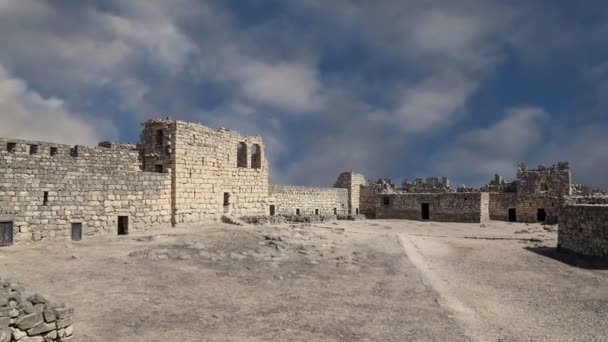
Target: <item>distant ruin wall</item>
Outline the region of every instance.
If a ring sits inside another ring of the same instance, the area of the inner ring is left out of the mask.
[[[477,223],[481,222],[489,217],[489,198],[487,194],[483,193],[432,193],[426,194],[404,193],[396,193],[392,194],[382,194],[378,195],[376,205],[376,218],[381,219],[398,219],[421,220],[427,219],[423,217],[423,205],[428,205],[428,221],[448,222],[468,222]]]
[[[171,179],[168,173],[140,172],[139,152],[132,147],[120,145],[115,148],[72,146],[56,144],[0,139],[0,222],[12,221],[13,241],[36,241],[45,238],[70,238],[73,224],[81,224],[82,235],[116,234],[118,216],[128,216],[130,229],[142,229],[171,223]]]
[[[300,215],[313,215],[317,214],[321,215],[348,214],[349,190],[341,188],[323,188],[280,185],[269,185],[270,205],[275,205],[275,213],[279,215],[295,215],[299,209]]]
[[[608,256],[608,205],[579,204],[575,205],[567,204],[562,207],[559,215],[558,246],[584,255],[605,257]]]
[[[361,196],[362,187],[368,184],[368,182],[362,174],[351,172],[344,172],[339,175],[337,180],[334,186],[336,188],[343,188],[348,189],[348,195],[349,199],[348,208],[348,213],[355,215],[361,214],[362,206],[360,199],[362,195]]]
[[[517,222],[525,222],[529,223],[540,222],[544,222],[548,224],[553,224],[557,223],[560,210],[562,205],[563,199],[562,197],[537,195],[527,195],[519,194],[517,204]],[[543,221],[540,213],[541,211],[545,213],[545,219]]]
[[[489,216],[491,220],[508,221],[509,217],[508,218],[509,209],[515,209],[517,206],[517,195],[514,193],[489,193]]]
[[[376,218],[376,203],[378,199],[379,194],[382,188],[380,184],[368,184],[360,188],[360,196],[359,201],[360,213],[368,218]]]
[[[73,320],[74,310],[61,304],[53,304],[39,294],[28,293],[24,287],[18,283],[4,279],[0,281],[0,341],[31,341],[58,342],[72,340],[73,332]]]

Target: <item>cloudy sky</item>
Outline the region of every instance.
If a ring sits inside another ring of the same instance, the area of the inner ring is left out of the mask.
[[[137,141],[142,120],[169,115],[182,120],[197,120],[215,128],[223,126],[249,134],[263,134],[271,164],[271,181],[281,183],[331,185],[341,170],[360,171],[371,178],[390,177],[396,181],[421,176],[449,176],[455,184],[480,185],[497,173],[513,179],[518,160],[534,164],[571,160],[575,181],[608,188],[608,4],[604,1],[378,0],[128,0],[0,0],[0,136],[93,145],[102,140]]]

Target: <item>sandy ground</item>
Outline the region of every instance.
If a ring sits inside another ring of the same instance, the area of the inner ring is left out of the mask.
[[[76,308],[75,341],[427,341],[608,341],[608,266],[604,263],[583,261],[555,252],[556,231],[537,225],[513,224],[494,222],[484,225],[382,220],[353,222],[332,222],[313,225],[253,226],[231,226],[218,223],[186,229],[157,230],[125,236],[90,237],[80,242],[60,242],[16,246],[0,249],[0,275],[17,279],[29,287],[58,301],[65,301]]]

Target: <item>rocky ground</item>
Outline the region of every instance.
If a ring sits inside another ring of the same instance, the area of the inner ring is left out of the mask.
[[[0,249],[0,274],[16,279],[55,300],[68,303],[75,308],[74,329],[75,341],[305,341],[518,341],[522,340],[587,341],[608,339],[608,268],[603,264],[578,262],[576,258],[564,259],[554,251],[556,236],[555,227],[495,222],[484,224],[454,224],[387,220],[383,221],[342,221],[250,226],[237,226],[218,223],[186,229],[168,229],[125,236],[91,237],[79,242],[58,242],[16,246]]]

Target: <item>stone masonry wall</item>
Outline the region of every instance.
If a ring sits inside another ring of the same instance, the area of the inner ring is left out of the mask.
[[[471,222],[476,223],[481,222],[489,217],[488,208],[489,198],[487,194],[477,193],[431,193],[427,194],[405,193],[394,193],[390,194],[380,194],[376,203],[376,218],[383,219],[399,219],[422,220],[422,207],[423,203],[428,203],[429,207],[430,221],[451,222]]]
[[[348,189],[338,188],[319,188],[295,186],[275,185],[269,186],[270,200],[270,204],[275,205],[276,214],[281,215],[292,215],[296,214],[299,208],[300,215],[313,215],[317,214],[314,210],[318,210],[318,215],[348,214],[349,193]]]
[[[591,256],[608,257],[608,205],[596,204],[566,204],[561,209],[559,217],[558,242],[558,247],[567,249],[581,254]]]
[[[489,216],[491,220],[508,221],[508,215],[509,209],[515,209],[517,206],[517,194],[513,193],[489,193]]]
[[[361,186],[360,191],[360,196],[359,200],[360,206],[360,213],[364,215],[368,218],[376,218],[376,203],[378,200],[379,193],[382,191],[382,185],[373,183],[367,185]]]
[[[105,145],[110,147],[94,147],[74,146],[20,140],[0,139],[0,221],[14,221],[14,241],[39,240],[45,238],[68,238],[71,234],[71,223],[81,223],[83,235],[116,234],[118,216],[129,216],[129,229],[144,229],[157,225],[166,225],[170,223],[171,214],[170,201],[171,176],[166,173],[142,172],[139,153],[134,145]]]
[[[73,325],[74,310],[62,304],[53,304],[39,294],[27,293],[24,287],[18,283],[4,279],[0,281],[0,342],[11,342],[15,341],[26,342],[60,342],[72,340],[74,330]]]
[[[168,120],[151,120],[146,122],[142,135],[142,145],[145,150],[144,169],[151,170],[160,164],[172,174],[172,207],[175,224],[198,222],[211,219],[219,219],[223,214],[240,215],[257,215],[267,213],[268,201],[268,163],[265,157],[265,149],[261,136],[244,136],[227,129],[214,130],[200,124]],[[238,155],[238,144],[243,145],[242,154]]]
[[[362,187],[366,185],[368,182],[362,174],[351,172],[345,172],[340,174],[336,182],[334,187],[339,188],[344,188],[348,189],[349,193],[349,202],[348,213],[356,215],[363,214],[361,211],[361,204],[360,200],[361,196],[360,192]]]

